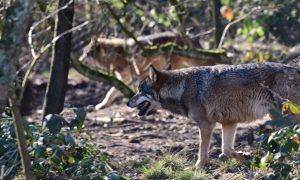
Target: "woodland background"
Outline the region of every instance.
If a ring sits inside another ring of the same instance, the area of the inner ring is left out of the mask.
[[[115,86],[123,92],[125,97],[130,97],[133,93],[136,82],[128,86],[116,78],[113,71],[105,71],[98,64],[96,59],[85,62],[78,61],[83,54],[89,51],[89,56],[93,57],[93,47],[88,46],[91,41],[98,37],[109,38],[113,37],[132,40],[135,45],[125,47],[124,56],[129,62],[138,54],[147,53],[171,53],[176,50],[184,56],[201,56],[210,50],[221,49],[217,51],[225,55],[223,60],[230,64],[254,62],[273,62],[288,63],[300,56],[300,2],[296,0],[285,1],[275,0],[201,0],[197,1],[159,0],[155,1],[139,0],[46,0],[0,0],[0,114],[2,114],[0,124],[0,179],[24,178],[31,179],[113,179],[268,179],[299,178],[300,155],[299,150],[300,127],[292,125],[290,120],[276,111],[276,119],[271,123],[253,127],[239,128],[237,148],[253,154],[242,163],[233,159],[218,160],[217,156],[220,152],[220,129],[216,131],[212,149],[210,155],[214,159],[205,169],[195,169],[193,165],[197,150],[197,129],[191,121],[168,113],[159,111],[145,118],[137,119],[136,112],[125,108],[126,98],[120,97],[111,106],[101,110],[95,110],[94,106],[102,100],[110,87]],[[172,35],[168,42],[158,40],[157,44],[139,42],[137,38],[169,31]],[[294,113],[300,113],[300,108],[295,104],[291,103],[286,106]]]

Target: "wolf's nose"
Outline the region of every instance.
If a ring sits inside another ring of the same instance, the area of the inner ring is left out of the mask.
[[[129,101],[125,104],[129,107],[132,107],[130,105],[130,101]]]

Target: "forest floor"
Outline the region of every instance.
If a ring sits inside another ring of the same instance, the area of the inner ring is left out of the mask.
[[[136,162],[146,161],[152,163],[161,158],[169,154],[184,156],[189,160],[189,165],[194,164],[196,160],[199,142],[198,129],[194,122],[184,117],[175,115],[165,111],[158,111],[146,117],[137,117],[137,110],[126,107],[126,99],[118,98],[112,106],[97,111],[93,110],[87,113],[87,117],[84,131],[90,135],[91,142],[96,142],[104,153],[110,157],[113,168],[130,178],[139,179],[143,179],[141,168],[135,166]],[[69,80],[66,101],[66,105],[74,107],[86,107],[90,105],[95,105],[101,101],[110,87],[102,83],[89,80],[77,74],[72,76]],[[213,160],[204,169],[207,174],[209,179],[251,179],[253,172],[243,163],[227,164],[218,161],[218,156],[221,152],[221,131],[218,125],[213,135],[213,139],[210,151],[210,158]],[[238,129],[235,148],[240,151],[246,152],[252,154],[256,145],[251,144],[257,144],[258,134],[254,127],[243,127]],[[40,117],[42,99],[44,91],[46,87],[46,78],[39,77],[32,80],[33,94],[40,100],[34,101],[38,104],[31,104],[32,107],[37,107],[33,114],[27,118],[31,121],[37,121]],[[249,131],[254,131],[254,142],[249,135]]]

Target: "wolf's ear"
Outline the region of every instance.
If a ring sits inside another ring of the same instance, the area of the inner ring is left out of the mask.
[[[153,65],[150,65],[149,70],[149,77],[152,81],[156,81],[157,80],[158,70],[157,71]]]
[[[166,71],[167,69],[167,71],[172,69],[171,63],[168,63],[165,69]]]

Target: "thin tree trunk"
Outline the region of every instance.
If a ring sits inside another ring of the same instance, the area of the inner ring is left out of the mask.
[[[72,33],[70,33],[65,35],[57,41],[55,43],[52,53],[52,59],[50,73],[50,80],[47,86],[46,94],[44,103],[43,112],[43,117],[48,114],[56,113],[60,113],[63,109],[64,105],[64,100],[66,91],[68,75],[69,68],[71,47]],[[55,26],[55,37],[66,31],[71,29],[73,20],[74,10],[74,1],[68,7],[59,12],[57,18]],[[65,6],[70,0],[59,0],[59,8]]]
[[[12,96],[9,98],[9,102],[11,109],[13,117],[16,134],[16,136],[18,140],[18,146],[21,159],[23,166],[25,176],[27,180],[31,180],[35,178],[34,177],[32,173],[31,162],[31,161],[28,155],[26,140],[24,133],[20,108],[19,104],[16,103],[18,100],[15,94],[15,92],[12,92]]]
[[[6,11],[3,21],[4,27],[3,27],[0,39],[0,88],[1,92],[0,97],[0,114],[6,104],[9,97],[10,107],[12,111],[17,142],[22,165],[26,179],[30,180],[34,179],[32,172],[29,155],[28,157],[26,140],[21,120],[20,107],[20,103],[21,99],[17,95],[18,87],[18,83],[16,73],[16,68],[17,64],[20,54],[20,46],[24,41],[26,37],[26,31],[28,28],[28,24],[32,8],[33,2],[29,0],[20,0],[14,2]]]
[[[217,48],[221,38],[223,31],[224,28],[221,21],[221,16],[220,12],[221,4],[220,0],[211,0],[211,6],[212,16],[213,26],[215,27],[214,36],[214,48]]]

